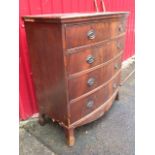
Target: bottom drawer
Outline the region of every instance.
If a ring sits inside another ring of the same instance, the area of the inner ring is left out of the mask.
[[[119,85],[120,81],[120,73],[117,75],[105,85],[103,87],[96,91],[92,94],[88,96],[81,99],[80,100],[73,103],[70,103],[70,122],[73,123],[90,113],[94,111],[97,108],[106,102],[113,94],[117,89]]]

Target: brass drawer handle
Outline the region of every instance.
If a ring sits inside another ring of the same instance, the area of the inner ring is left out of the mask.
[[[118,26],[118,30],[119,32],[123,32],[124,30],[124,28],[122,24]]]
[[[91,39],[95,39],[96,35],[95,30],[89,30],[87,34],[88,39],[93,40]]]
[[[89,78],[87,82],[87,84],[90,88],[95,82],[95,78],[91,77],[93,78]]]
[[[94,104],[94,101],[93,100],[89,100],[86,105],[88,109],[89,108],[92,108]]]
[[[117,49],[121,49],[122,47],[120,42],[117,42],[116,47],[117,45]]]
[[[117,62],[114,66],[114,69],[117,70],[119,69],[119,64]]]
[[[115,82],[113,85],[114,90],[115,89],[117,88],[117,84]]]
[[[95,58],[91,55],[86,58],[86,62],[89,64],[92,64],[95,60]]]

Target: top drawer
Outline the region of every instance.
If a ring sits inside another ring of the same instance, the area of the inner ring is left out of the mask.
[[[98,42],[112,38],[114,38],[113,37],[125,32],[125,25],[124,20],[114,20],[116,21],[108,20],[104,21],[88,23],[76,24],[67,25],[66,28],[66,45],[69,50],[69,48],[73,48],[75,47],[89,44],[93,43]]]

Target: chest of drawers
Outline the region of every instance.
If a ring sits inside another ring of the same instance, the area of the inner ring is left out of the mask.
[[[84,13],[60,14],[25,16],[23,18],[25,25],[31,65],[32,76],[34,83],[39,110],[39,121],[42,125],[46,122],[46,118],[48,117],[57,122],[64,128],[69,146],[74,145],[75,138],[74,135],[74,129],[77,127],[93,121],[102,116],[105,112],[109,110],[114,100],[119,98],[119,87],[121,71],[121,64],[122,54],[124,46],[127,15],[129,15],[125,12],[109,12],[105,13]]]

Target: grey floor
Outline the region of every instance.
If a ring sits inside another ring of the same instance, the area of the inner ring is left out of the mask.
[[[135,137],[134,133],[135,127],[134,119],[135,113],[134,108],[135,110],[135,85],[134,74],[120,87],[120,101],[115,101],[112,107],[109,112],[99,119],[91,123],[78,128],[75,131],[76,142],[73,147],[69,147],[66,145],[66,141],[63,130],[57,123],[51,123],[46,125],[42,127],[35,121],[27,123],[23,128],[20,128],[20,155],[55,155],[53,154],[62,155],[135,155]],[[130,67],[123,72],[124,78],[126,74],[133,69],[133,66]]]

